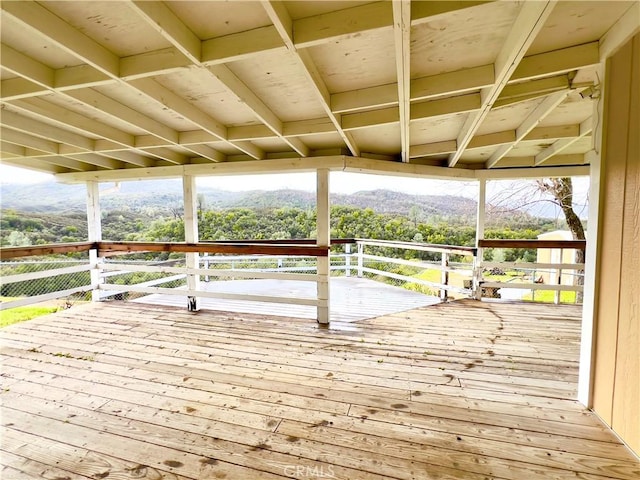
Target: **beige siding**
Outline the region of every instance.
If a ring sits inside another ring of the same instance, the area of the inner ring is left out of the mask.
[[[599,237],[599,257],[600,273],[598,278],[596,348],[593,407],[595,411],[639,454],[640,450],[640,277],[640,137],[640,34],[636,36],[608,61],[605,92],[604,131],[602,150],[602,166],[601,229]]]

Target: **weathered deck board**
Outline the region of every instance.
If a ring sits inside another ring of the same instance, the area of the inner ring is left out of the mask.
[[[0,333],[3,389],[1,394],[3,435],[0,447],[1,478],[108,478],[187,479],[321,478],[366,479],[420,478],[501,479],[635,479],[640,473],[640,463],[596,417],[575,402],[580,323],[578,307],[463,301],[431,306],[356,322],[334,322],[326,329],[307,319],[209,311],[193,314],[178,308],[131,303],[91,304],[3,329]]]
[[[348,277],[332,277],[330,284],[330,294],[331,302],[330,321],[348,322],[372,318],[391,313],[434,304],[440,302],[438,298],[384,284],[366,278]],[[316,299],[316,282],[271,280],[254,280],[219,281],[201,282],[201,288],[208,292],[231,293]],[[315,319],[317,315],[315,307],[282,303],[252,302],[236,300],[200,298],[201,308],[222,311],[261,314],[266,312],[270,315],[311,319]],[[155,294],[139,298],[136,302],[182,307],[186,306],[186,299],[181,296]]]

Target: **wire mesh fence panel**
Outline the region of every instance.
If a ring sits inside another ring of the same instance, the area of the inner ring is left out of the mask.
[[[0,276],[4,277],[0,290],[1,297],[28,297],[61,291],[83,286],[90,286],[90,273],[87,271],[59,274],[57,270],[65,270],[69,267],[87,265],[88,260],[64,259],[49,259],[45,260],[5,261],[0,262]],[[47,276],[15,282],[11,281],[11,276],[24,275],[37,272],[49,272]]]

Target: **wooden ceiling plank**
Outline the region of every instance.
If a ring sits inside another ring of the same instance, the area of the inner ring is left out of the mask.
[[[551,112],[567,98],[569,91],[556,92],[550,95],[533,110],[516,130],[516,138],[514,142],[500,146],[491,156],[487,161],[485,168],[493,168],[503,158],[523,139]]]
[[[410,148],[410,158],[418,158],[436,155],[446,154],[455,152],[457,148],[456,140],[450,140],[448,141],[444,141],[418,145],[412,145]]]
[[[14,112],[3,109],[1,117],[1,124],[10,128],[21,131],[28,134],[47,139],[56,143],[73,145],[91,151],[94,147],[94,140],[75,133],[53,126],[49,124],[25,117]]]
[[[93,169],[92,165],[85,162],[73,159],[58,155],[59,156],[48,156],[37,160],[50,163],[62,167],[79,172],[87,172]]]
[[[593,128],[593,122],[592,117],[590,117],[580,124],[579,129],[579,135],[571,138],[565,138],[557,140],[551,145],[535,156],[534,162],[534,166],[540,166],[551,158],[555,156],[577,141],[592,132]]]
[[[139,148],[148,154],[157,158],[168,162],[172,164],[181,165],[187,164],[189,160],[188,157],[181,153],[176,152],[166,147],[156,147],[156,146],[144,148],[141,145]]]
[[[131,3],[141,16],[151,25],[168,41],[191,61],[195,66],[201,66],[202,42],[169,8],[159,2],[135,1]],[[224,65],[211,67],[208,71],[215,76],[235,95],[253,111],[257,117],[277,134],[281,137],[282,123],[276,116],[261,100]],[[167,97],[172,103],[171,109],[225,141],[227,135],[226,128],[213,119],[170,92]],[[264,158],[265,154],[260,148],[246,144],[240,144],[237,148],[257,159]],[[309,150],[300,142],[287,143],[301,155],[309,155]],[[150,97],[157,99],[153,94],[160,86],[154,88],[149,81],[145,80],[145,87],[151,88]],[[211,68],[219,70],[226,81],[222,80]],[[143,93],[147,94],[146,89],[140,89]]]
[[[571,87],[568,75],[565,74],[521,83],[507,85],[502,91],[498,99],[494,104],[494,108],[499,102],[523,97],[530,98],[530,94],[542,94],[546,95],[553,92],[568,89]]]
[[[511,78],[512,81],[530,80],[555,74],[560,74],[598,64],[600,60],[598,41],[585,44],[578,45],[525,57],[515,70]]]
[[[400,126],[401,148],[401,160],[408,163],[410,156],[410,128],[409,124],[410,116],[410,44],[411,22],[411,0],[392,0],[394,41],[396,65]]]
[[[192,65],[192,61],[184,56],[175,46],[120,58],[120,78],[126,81],[138,78],[143,78],[152,76],[163,75],[186,68]]]
[[[522,7],[495,61],[495,83],[490,87],[481,90],[482,100],[482,108],[476,114],[470,114],[457,138],[458,146],[457,151],[449,156],[448,165],[454,168],[478,129],[490,111],[493,104],[517,67],[529,47],[533,42],[551,13],[556,1],[541,1],[539,2],[525,2]]]
[[[446,96],[459,94],[474,91],[491,86],[495,80],[493,64],[449,72],[415,79],[411,83],[411,100],[415,101],[432,98],[439,96]]]
[[[393,14],[390,2],[382,1],[366,4],[328,13],[298,19],[293,21],[293,37],[297,48],[306,48],[327,43],[368,31],[393,27]],[[410,25],[415,25],[441,19],[449,13],[460,9],[471,8],[488,2],[478,1],[448,1],[444,2],[414,2],[413,11],[409,20]]]
[[[114,151],[105,152],[110,156],[115,159],[120,160],[129,164],[135,165],[139,167],[151,167],[156,165],[158,163],[153,159],[149,158],[129,150],[118,150]],[[102,154],[102,152],[96,150],[96,152]]]
[[[195,153],[208,160],[212,162],[222,162],[226,161],[226,156],[213,148],[203,144],[193,145],[183,146],[183,148],[186,148],[190,151]]]
[[[109,76],[97,70],[89,65],[79,65],[55,70],[53,90],[62,91],[71,89],[88,88],[113,83],[113,79]]]
[[[42,95],[47,93],[50,91],[43,88],[43,87],[21,77],[17,77],[0,81],[0,97],[2,101],[9,101],[14,99],[27,98],[33,96]]]
[[[331,105],[331,98],[327,87],[321,75],[308,52],[298,50],[294,43],[293,21],[282,2],[263,0],[262,4],[277,31],[288,50],[295,56],[305,75],[311,84],[323,108],[334,125],[336,130],[340,135],[347,146],[353,155],[358,155],[359,151],[353,138],[346,132],[342,128],[341,118],[332,112]],[[302,143],[298,138],[298,142]]]
[[[637,20],[640,19],[640,2],[635,1],[630,7],[606,33],[599,41],[599,48],[600,60],[603,61],[613,54],[631,38],[640,31],[640,22]]]
[[[82,59],[99,70],[111,76],[117,76],[119,72],[119,58],[114,54],[36,2],[2,2],[0,6],[4,14],[8,15],[27,27],[45,36],[70,53]]]
[[[5,154],[10,154],[10,156],[22,157],[26,157],[26,148],[23,146],[18,144],[12,143],[6,139],[5,139],[3,134],[3,138],[0,142],[0,151],[3,155],[3,159],[5,158]]]
[[[358,130],[356,129],[366,128],[395,123],[400,121],[398,108],[392,107],[388,108],[375,110],[365,112],[361,112],[344,115],[342,117],[342,127],[345,131]]]
[[[15,159],[3,158],[1,163],[8,165],[35,171],[56,174],[69,173],[73,171],[73,170],[49,163],[45,160],[43,161],[34,159],[26,158]]]
[[[66,157],[77,160],[99,167],[111,170],[120,169],[125,168],[125,163],[119,160],[114,159],[109,157],[94,153],[83,153],[79,154],[74,154],[66,155]]]
[[[193,63],[198,64],[201,58],[201,40],[169,9],[163,2],[155,1],[133,1],[128,3],[148,22],[146,23],[150,25],[172,44],[184,55],[190,59]]]
[[[270,25],[251,30],[209,39],[202,42],[202,53],[201,63],[205,65],[216,65],[246,59],[257,54],[261,54],[285,49],[280,35],[275,26]]]
[[[412,7],[411,22],[412,26],[434,21],[444,18],[450,13],[462,9],[470,8],[492,2],[494,0],[486,1],[468,1],[449,0],[445,1],[416,1]]]
[[[170,90],[159,84],[155,80],[148,78],[137,79],[129,82],[129,83],[144,94],[190,121],[203,130],[230,145],[240,150],[257,159],[261,159],[265,157],[264,151],[258,147],[247,142],[236,144],[227,139],[228,132],[226,126]],[[220,158],[225,157],[219,153],[216,157]]]
[[[227,130],[223,124],[197,108],[186,100],[167,88],[161,85],[154,80],[149,78],[143,78],[127,82],[131,85],[151,99],[177,113],[205,131],[215,136],[219,140],[226,140]]]
[[[388,107],[398,105],[398,90],[397,85],[393,83],[343,92],[331,94],[330,101],[332,112],[337,113],[348,113],[375,108]]]
[[[174,144],[178,142],[178,132],[162,123],[155,120],[95,90],[89,89],[66,92],[67,95],[81,102],[102,114],[106,114],[148,132],[153,135],[170,142]]]
[[[47,66],[15,50],[8,45],[2,44],[0,47],[0,55],[2,59],[2,66],[9,71],[30,81],[47,88],[53,87],[55,74],[54,70]]]
[[[477,93],[468,94],[416,103],[412,104],[411,116],[411,120],[418,120],[433,117],[459,113],[475,111],[481,109],[481,96]]]
[[[364,31],[392,27],[392,8],[390,2],[381,1],[323,14],[300,19],[293,21],[293,37],[298,48],[306,48],[337,40],[343,37],[360,33]]]
[[[47,101],[41,98],[31,98],[12,102],[12,105],[16,108],[36,115],[45,119],[58,123],[62,126],[69,126],[89,134],[113,141],[124,146],[130,147],[134,145],[134,136],[118,129],[102,123]]]
[[[45,152],[55,154],[59,154],[59,146],[56,142],[33,136],[20,131],[3,128],[0,132],[0,138],[5,141],[25,147],[36,149]]]

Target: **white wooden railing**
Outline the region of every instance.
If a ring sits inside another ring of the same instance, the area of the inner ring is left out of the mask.
[[[41,302],[89,291],[99,291],[101,298],[120,296],[128,292],[242,300],[328,307],[328,300],[317,296],[313,298],[214,292],[198,288],[187,291],[184,280],[188,276],[207,280],[255,279],[294,280],[320,283],[329,280],[317,274],[317,257],[329,255],[329,248],[316,246],[312,240],[289,240],[284,243],[280,241],[206,242],[196,244],[174,243],[106,242],[48,245],[33,247],[0,248],[3,260],[24,257],[86,253],[95,249],[98,261],[92,265],[87,258],[73,260],[76,264],[41,271],[2,276],[3,286],[27,281],[35,284],[38,280],[90,271],[100,272],[92,277],[97,281],[68,288],[61,282],[60,288],[0,303],[2,310]],[[341,239],[332,241],[332,247],[344,246],[344,253],[333,253],[330,257],[330,271],[334,274],[365,276],[421,285],[437,290],[442,300],[447,300],[451,292],[477,298],[500,289],[524,289],[532,291],[554,290],[556,303],[560,301],[560,291],[582,292],[583,288],[579,281],[567,284],[560,281],[568,270],[578,277],[583,273],[584,263],[490,262],[478,261],[475,248],[367,239]],[[585,249],[585,242],[513,240],[479,240],[479,248],[560,248]],[[127,261],[123,255],[142,252],[197,253],[202,254],[198,268],[188,268],[175,260],[160,262]],[[515,270],[526,273],[519,280],[507,282],[488,280],[483,273],[495,267],[504,270]],[[440,281],[431,281],[393,270],[397,266],[413,268],[416,272],[435,269],[440,272]],[[155,275],[161,277],[126,285],[114,283],[116,279],[135,272]],[[454,271],[468,279],[462,286],[450,284],[450,273]],[[429,253],[430,259],[403,258],[407,251]],[[537,284],[538,275],[544,271],[550,271],[552,282]],[[41,261],[51,264],[51,259]]]

